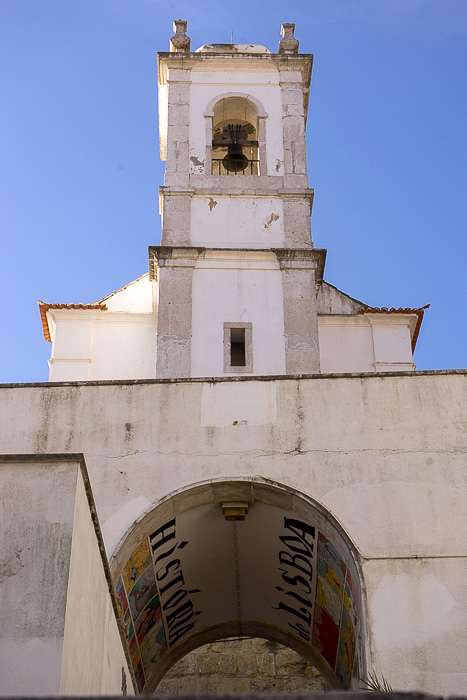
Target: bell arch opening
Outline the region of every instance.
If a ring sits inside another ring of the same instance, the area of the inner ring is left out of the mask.
[[[347,689],[365,673],[364,643],[363,583],[356,549],[337,520],[319,503],[287,486],[263,479],[214,481],[196,485],[172,494],[136,521],[119,546],[111,561],[112,575],[120,607],[121,617],[139,692],[152,692],[169,669],[184,656],[202,646],[225,638],[257,637],[281,644],[295,651],[321,673],[329,688]]]
[[[258,100],[249,95],[230,93],[211,101],[205,115],[207,122],[206,126],[207,144],[206,161],[213,175],[255,175],[265,174],[266,164],[265,137],[265,120],[267,116]]]

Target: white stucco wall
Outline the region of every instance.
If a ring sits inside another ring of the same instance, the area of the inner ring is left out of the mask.
[[[346,316],[331,315],[318,317],[321,373],[373,372],[390,371],[409,371],[415,369],[413,361],[411,345],[411,328],[414,324],[416,317],[408,314],[397,315],[393,314],[366,314],[368,315]]]
[[[106,379],[155,378],[157,311],[156,285],[150,282],[148,275],[144,276],[99,302],[107,305],[107,310],[67,309],[48,309],[47,314],[53,343],[51,357],[49,364],[49,380],[54,381]]]
[[[122,674],[125,674],[127,690],[132,694],[132,680],[124,652],[104,571],[95,530],[89,509],[89,505],[81,472],[79,470],[77,482],[72,544],[63,645],[63,654],[60,683],[60,695],[119,695],[122,691]]]
[[[271,253],[253,253],[245,251],[231,256],[216,252],[207,253],[197,262],[193,275],[193,287],[191,364],[193,377],[214,376],[224,376],[224,322],[251,322],[253,335],[253,373],[261,375],[285,374],[284,328],[281,272],[275,255]]]

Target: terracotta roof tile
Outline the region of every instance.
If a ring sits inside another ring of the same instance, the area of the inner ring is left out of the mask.
[[[74,310],[78,309],[83,310],[101,310],[106,311],[108,307],[104,304],[88,304],[86,305],[81,303],[77,304],[61,304],[55,303],[53,304],[45,303],[39,300],[38,302],[40,310],[43,332],[45,340],[51,342],[50,331],[47,318],[47,311],[50,309],[70,309]]]
[[[401,307],[397,309],[393,307],[389,309],[386,307],[367,307],[360,309],[359,313],[362,314],[368,313],[389,314],[410,314],[418,316],[417,323],[412,338],[412,354],[415,350],[415,348],[419,334],[424,314],[424,310],[430,307],[430,303],[420,308],[403,308]]]

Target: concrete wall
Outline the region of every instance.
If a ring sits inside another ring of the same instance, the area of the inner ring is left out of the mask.
[[[78,477],[74,516],[73,539],[71,550],[70,573],[68,585],[60,690],[60,695],[77,695],[119,694],[125,686],[131,693],[132,687],[131,673],[128,666],[123,647],[101,555],[82,475],[80,470]]]
[[[37,459],[19,461],[4,458],[0,462],[1,523],[0,550],[0,695],[57,695],[59,690],[68,577],[73,528],[73,515],[76,483],[79,466],[78,461],[46,460],[37,455]]]
[[[467,636],[466,558],[465,554],[467,495],[465,468],[465,375],[455,371],[330,377],[288,378],[261,381],[255,380],[136,382],[5,387],[1,390],[0,421],[4,429],[0,446],[3,452],[35,452],[84,451],[99,512],[110,551],[138,515],[175,490],[206,479],[266,477],[289,485],[316,498],[337,517],[360,550],[367,589],[371,662],[397,689],[417,689],[448,693],[461,692],[467,683],[464,652]]]
[[[133,686],[121,640],[117,621],[100,551],[84,481],[87,475],[78,455],[22,455],[17,457],[4,455],[0,461],[0,490],[2,495],[0,553],[0,695],[31,696],[90,693],[121,693],[123,669],[130,694]]]

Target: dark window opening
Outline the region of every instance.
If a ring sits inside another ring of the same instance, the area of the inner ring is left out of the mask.
[[[246,358],[245,335],[245,328],[230,328],[231,367],[242,367],[246,366]]]

